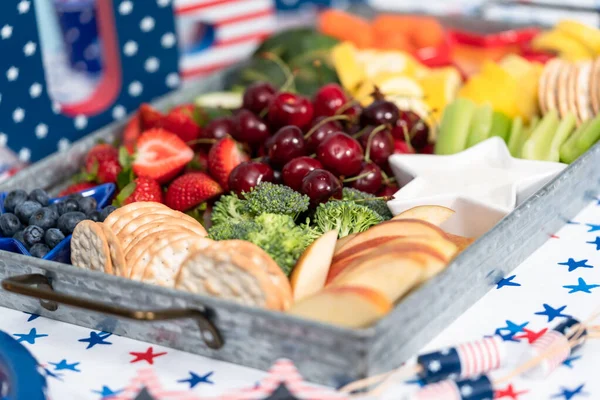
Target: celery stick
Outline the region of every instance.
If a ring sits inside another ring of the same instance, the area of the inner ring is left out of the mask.
[[[559,162],[560,158],[560,149],[561,145],[565,142],[576,126],[576,117],[572,114],[568,113],[561,121],[551,142],[550,147],[545,155],[545,160],[548,161]]]
[[[577,138],[575,145],[581,155],[594,145],[600,138],[600,116],[593,119],[587,128],[582,132],[580,137]]]
[[[578,149],[577,151],[576,143],[578,139],[586,129],[590,126],[591,122],[592,121],[588,120],[578,127],[568,139],[561,145],[560,150],[560,161],[564,163],[570,163],[574,161],[580,156]]]
[[[465,150],[470,130],[470,125],[477,106],[471,101],[464,98],[458,98],[444,109],[435,147],[435,154],[449,155]]]
[[[554,110],[550,110],[542,119],[538,126],[533,131],[530,136],[525,142],[522,149],[521,156],[523,158],[533,160],[544,160],[544,155],[548,153],[551,146],[552,140],[555,134],[559,124],[559,120],[557,112]]]
[[[536,128],[540,121],[540,117],[536,115],[531,118],[531,119],[528,126],[529,132],[527,133],[531,133],[532,130]]]
[[[509,138],[508,143],[508,147],[510,152],[513,157],[518,157],[519,155],[522,141],[522,137],[526,134],[522,119],[520,117],[516,117],[513,121]]]
[[[485,104],[477,107],[473,115],[467,142],[467,148],[471,147],[485,140],[489,137],[492,128],[493,112],[491,105]]]
[[[505,142],[508,140],[508,136],[510,132],[511,126],[511,119],[506,116],[505,114],[494,111],[492,119],[492,127],[491,131],[490,136],[498,136],[502,138]]]

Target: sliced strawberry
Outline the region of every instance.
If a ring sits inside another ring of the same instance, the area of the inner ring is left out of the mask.
[[[163,116],[159,111],[155,109],[150,105],[146,103],[140,105],[138,112],[140,116],[141,127],[142,131],[143,131],[159,127],[159,125]]]
[[[225,191],[229,191],[228,184],[229,176],[232,170],[241,163],[249,160],[248,155],[241,150],[240,147],[236,141],[229,137],[225,137],[214,144],[209,153],[208,162],[209,171],[212,177],[222,186]]]
[[[163,129],[156,128],[145,132],[138,140],[136,145],[137,151],[135,159],[133,163],[133,170],[137,177],[144,176],[154,179],[160,183],[165,183],[176,176],[194,157],[194,151],[188,146],[176,135]]]
[[[169,187],[166,194],[166,205],[178,211],[186,211],[192,209],[204,202],[223,193],[222,187],[207,174],[200,172],[191,172],[183,175],[174,180]]]
[[[97,186],[95,183],[91,182],[79,182],[81,183],[76,183],[68,187],[59,193],[58,197],[66,196],[71,194],[80,192]]]
[[[116,199],[117,204],[124,205],[136,202],[153,202],[164,203],[164,196],[162,188],[158,182],[153,179],[145,177],[139,177],[123,188],[119,193]]]
[[[174,108],[164,117],[160,120],[160,126],[167,130],[176,134],[186,143],[198,139],[201,133],[201,129],[197,124],[194,118],[195,108],[192,104],[182,105]]]
[[[133,116],[127,124],[124,129],[123,138],[123,144],[131,155],[134,151],[136,142],[140,135],[142,131],[141,126],[141,119],[139,111]]]

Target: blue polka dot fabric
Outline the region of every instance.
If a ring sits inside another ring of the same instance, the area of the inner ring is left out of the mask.
[[[66,150],[72,142],[108,124],[116,119],[122,119],[142,102],[149,101],[178,87],[179,83],[177,37],[171,0],[95,0],[95,6],[99,1],[112,3],[112,22],[115,29],[121,79],[116,99],[103,109],[92,113],[68,116],[63,114],[61,105],[49,95],[48,84],[44,71],[39,33],[36,21],[36,3],[32,0],[1,0],[0,5],[0,99],[0,147],[4,146],[16,153],[22,162],[35,162],[54,152]],[[70,45],[69,59],[74,69],[84,69],[91,72],[102,69],[101,54],[97,51],[99,44],[94,33],[95,17],[89,10],[90,0],[54,0],[65,39]]]

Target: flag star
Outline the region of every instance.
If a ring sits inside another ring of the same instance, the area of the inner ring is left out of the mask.
[[[0,147],[5,147],[8,141],[8,135],[7,135],[4,133],[0,132]]]
[[[23,162],[27,162],[29,161],[31,156],[31,152],[30,149],[26,148],[21,148],[18,154],[18,159]]]
[[[76,372],[81,372],[77,367],[80,363],[78,362],[70,364],[68,363],[66,359],[64,359],[57,363],[50,362],[48,363],[54,366],[56,371],[65,370],[70,370]]]
[[[576,261],[572,258],[569,258],[568,261],[559,263],[557,264],[560,265],[568,266],[568,271],[571,272],[581,267],[582,268],[593,268],[593,266],[589,265],[586,264],[588,260],[586,259],[578,261]]]
[[[145,62],[145,67],[144,65],[145,70],[149,73],[153,73],[157,71],[158,70],[160,65],[160,61],[155,57],[149,57]]]
[[[26,342],[30,344],[35,344],[35,340],[43,337],[47,337],[49,335],[45,334],[39,334],[38,336],[36,328],[32,328],[29,333],[25,334],[13,334],[13,336],[18,337],[17,342],[21,343],[22,342]]]
[[[596,246],[596,250],[600,250],[600,237],[595,237],[597,238],[593,241],[586,242],[586,243],[591,244],[597,245]]]
[[[0,31],[0,36],[4,41],[4,39],[8,39],[12,36],[13,28],[13,27],[7,24],[8,25],[4,25]]]
[[[35,134],[38,139],[42,139],[46,137],[48,133],[48,127],[46,124],[42,123],[41,123],[37,125],[35,129]]]
[[[13,66],[12,66],[7,70],[6,75],[8,81],[14,81],[18,78],[19,74],[19,70],[17,67]]]
[[[191,371],[189,371],[190,377],[191,378],[179,380],[176,382],[181,383],[189,383],[190,385],[190,389],[194,388],[194,387],[200,383],[215,384],[209,378],[213,375],[212,371],[204,375],[198,375]]]
[[[29,89],[29,93],[32,98],[36,98],[40,96],[43,90],[43,88],[41,84],[39,83],[35,83],[31,85]]]
[[[119,120],[123,119],[126,115],[127,112],[125,107],[121,105],[117,105],[113,108],[112,113],[112,115],[115,120]]]
[[[132,97],[136,97],[140,95],[142,93],[143,89],[143,85],[138,81],[133,81],[135,82],[131,82],[128,88],[128,92]]]
[[[113,390],[111,389],[107,386],[102,386],[102,389],[98,391],[91,391],[94,393],[99,394],[103,398],[107,398],[112,397],[119,394],[124,391],[122,390],[124,389],[118,390]]]
[[[440,353],[440,354],[444,355],[448,355],[450,353],[451,349],[449,348],[445,348],[441,350]]]
[[[472,387],[468,385],[465,385],[461,387],[460,390],[461,395],[465,397],[469,397],[473,392],[473,388]]]
[[[572,390],[561,387],[561,393],[553,395],[551,398],[564,398],[564,400],[569,400],[576,396],[580,395],[584,396],[588,394],[583,392],[583,390],[584,384],[582,384],[576,388]]]
[[[157,0],[157,5],[160,7],[166,7],[171,4],[171,0]]]
[[[563,312],[567,306],[565,305],[556,309],[555,309],[547,304],[543,304],[544,310],[545,311],[536,312],[535,315],[540,315],[549,317],[547,322],[551,322],[556,318],[560,317],[567,318],[571,318],[571,316],[570,315],[562,314],[562,310]]]
[[[153,30],[155,26],[155,19],[149,16],[145,16],[140,22],[140,29],[144,32],[149,32]]]
[[[136,42],[131,40],[127,42],[126,42],[123,48],[123,51],[125,55],[130,57],[135,55],[136,54],[138,50],[138,46]]]
[[[25,55],[25,56],[29,56],[33,55],[36,51],[37,47],[37,44],[31,41],[30,41],[24,46],[23,51]]]
[[[122,15],[128,15],[132,12],[133,8],[133,4],[132,1],[126,0],[124,1],[122,1],[119,6],[119,13]]]
[[[432,372],[438,372],[441,368],[441,364],[439,361],[435,360],[433,361],[431,361],[428,365],[428,369]]]
[[[512,276],[505,278],[503,278],[499,281],[498,281],[496,289],[499,289],[506,286],[521,286],[521,284],[516,282],[512,282],[512,281],[516,276],[517,275],[512,275]]]
[[[14,123],[19,123],[23,121],[25,117],[25,110],[19,107],[14,110],[12,115]]]
[[[180,79],[178,74],[174,72],[169,74],[168,74],[166,78],[166,85],[170,88],[175,88],[179,85]]]
[[[600,287],[600,285],[596,284],[587,284],[584,280],[583,278],[578,278],[578,281],[577,285],[564,285],[563,288],[565,288],[570,289],[569,294],[578,292],[582,292],[590,294],[592,289],[599,287]]]
[[[169,32],[162,35],[161,40],[161,44],[163,48],[170,48],[174,46],[176,42],[176,36],[171,32]]]
[[[30,7],[30,1],[28,0],[22,0],[18,3],[17,7],[19,14],[25,14],[29,11]]]
[[[547,332],[548,328],[545,328],[537,332],[524,328],[524,332],[526,332],[521,335],[517,336],[514,337],[517,339],[527,339],[528,343],[531,344],[533,343],[541,337]]]
[[[112,333],[103,332],[99,333],[94,332],[90,332],[90,337],[88,338],[81,339],[77,340],[80,342],[89,343],[85,350],[92,348],[96,345],[112,345],[112,343],[105,340],[105,339],[109,338],[112,334]]]
[[[86,117],[83,115],[77,115],[74,120],[74,124],[76,129],[80,130],[84,129],[87,126],[88,122],[87,117]]]
[[[573,368],[572,364],[571,364],[572,362],[577,360],[581,358],[581,356],[574,356],[566,359],[562,364],[568,367],[569,368]]]
[[[70,147],[71,143],[67,138],[61,138],[57,143],[58,150],[59,152],[63,152],[67,151]]]
[[[148,364],[153,365],[154,363],[154,358],[162,356],[167,354],[167,352],[155,353],[153,351],[153,346],[149,346],[145,352],[132,352],[128,353],[135,357],[130,363],[135,363],[141,361],[146,361]]]
[[[513,400],[518,400],[518,396],[519,396],[528,392],[527,390],[519,391],[515,391],[515,390],[512,384],[511,385],[510,383],[506,389],[500,389],[496,390],[495,397],[495,399],[499,399],[505,397],[509,397]]]

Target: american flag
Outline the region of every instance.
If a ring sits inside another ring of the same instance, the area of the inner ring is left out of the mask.
[[[492,383],[487,376],[483,375],[479,377],[458,381],[448,380],[426,386],[414,394],[411,400],[491,400],[495,397]]]
[[[206,75],[236,63],[248,57],[260,44],[263,40],[274,32],[276,24],[276,12],[273,0],[177,0],[173,3],[177,20],[179,37],[182,42],[198,41],[198,31],[194,28],[188,29],[184,27],[202,26],[206,46],[196,47],[192,46],[182,52],[180,63],[181,74],[184,79]]]

